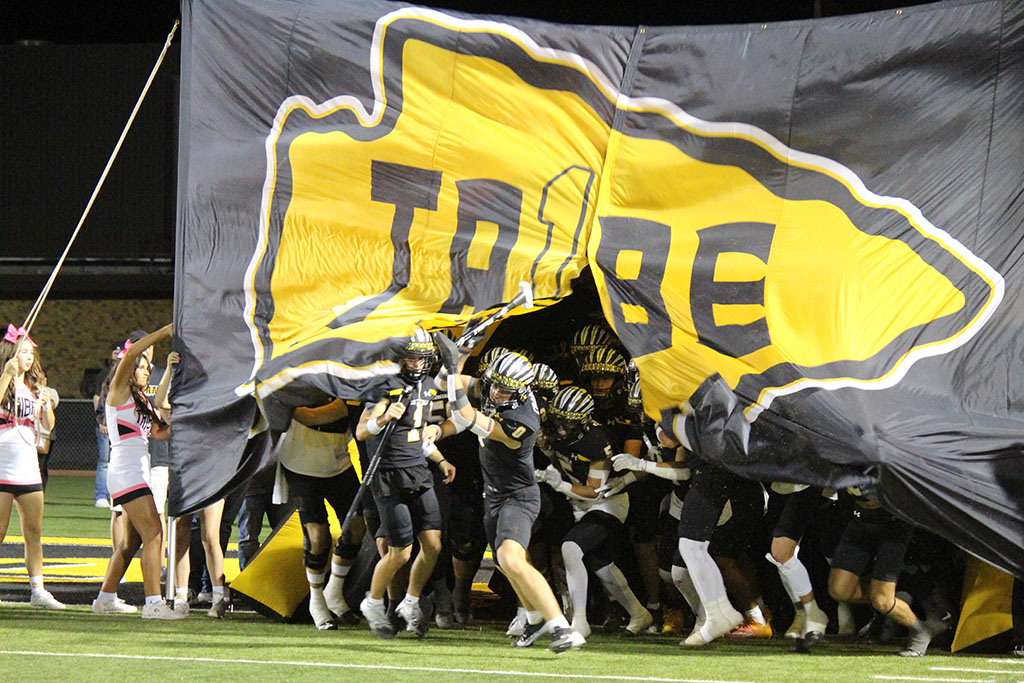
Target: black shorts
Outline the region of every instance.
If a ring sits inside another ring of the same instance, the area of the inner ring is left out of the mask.
[[[346,515],[358,489],[359,482],[353,467],[333,477],[317,477],[293,472],[282,466],[285,478],[288,484],[289,496],[296,504],[302,524],[328,524],[328,515],[325,505],[325,500],[330,504],[339,520],[343,520]]]
[[[487,544],[483,521],[484,511],[482,483],[475,488],[465,486],[451,489],[451,512],[448,522],[448,541],[452,556],[463,561],[474,561],[480,558]]]
[[[659,568],[665,571],[670,571],[672,565],[678,554],[678,520],[672,516],[671,511],[673,493],[669,492],[662,500],[660,506],[658,544],[657,548]]]
[[[380,520],[380,528],[377,535],[384,538],[389,546],[397,548],[411,546],[417,533],[428,530],[441,530],[442,522],[438,502],[433,486],[433,476],[426,463],[407,468],[379,470],[370,485]]]
[[[539,513],[531,529],[531,543],[544,543],[550,546],[556,546],[561,544],[566,535],[575,523],[571,504],[566,496],[557,492],[549,486],[540,487],[541,504]]]
[[[764,526],[765,501],[764,490],[760,483],[738,478],[731,488],[730,496],[722,513],[728,511],[732,514],[714,529],[708,551],[712,556],[736,559],[748,551],[752,545],[764,537],[767,532]]]
[[[858,576],[864,576],[870,570],[871,578],[879,581],[896,583],[903,568],[905,554],[913,531],[910,525],[894,517],[882,508],[867,509],[855,504],[852,515],[835,550],[833,558],[833,568],[846,570]]]
[[[821,494],[821,488],[809,487],[789,494],[779,494],[782,499],[782,505],[779,517],[774,526],[772,534],[774,538],[787,538],[798,542],[802,539],[808,528],[818,517],[818,513],[828,501]]]
[[[504,495],[484,494],[484,525],[487,538],[497,560],[497,551],[505,540],[515,541],[525,549],[529,546],[531,528],[540,511],[540,493],[538,485],[534,484]]]
[[[622,544],[625,527],[617,518],[607,512],[596,510],[586,513],[572,528],[565,537],[564,543],[572,542],[578,545],[583,553],[583,561],[589,571],[594,572],[614,563],[614,550]]]
[[[632,484],[627,488],[630,504],[628,514],[625,522],[634,543],[644,543],[652,541],[657,537],[659,527],[658,523],[660,506],[661,501],[672,487],[672,483],[667,480],[650,475]]]
[[[43,491],[43,486],[41,482],[37,484],[20,485],[10,484],[0,484],[0,493],[8,493],[16,497],[24,494]]]
[[[679,537],[697,541],[711,541],[714,535],[723,536],[720,550],[732,553],[737,542],[743,540],[742,535],[751,532],[750,525],[763,523],[763,490],[759,483],[746,480],[720,469],[703,466],[694,471],[690,486],[685,495],[678,528]],[[722,532],[718,532],[718,524],[727,503],[733,500],[732,517],[738,524]],[[733,556],[722,552],[726,556]]]

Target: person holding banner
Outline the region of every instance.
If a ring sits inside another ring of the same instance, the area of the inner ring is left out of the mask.
[[[413,562],[405,597],[395,611],[406,622],[406,629],[422,637],[428,629],[428,617],[420,604],[421,592],[432,574],[441,546],[442,521],[431,472],[426,464],[428,459],[440,468],[447,484],[455,477],[455,469],[425,435],[426,420],[431,402],[438,393],[428,375],[436,352],[434,343],[424,330],[417,328],[415,334],[405,340],[398,352],[400,372],[387,380],[384,395],[379,401],[366,405],[356,427],[356,438],[367,441],[369,449],[379,460],[376,473],[369,484],[380,518],[379,534],[386,542],[386,548],[373,573],[370,590],[359,607],[374,634],[389,639],[396,633],[384,606],[384,595],[398,570],[410,561],[414,538],[419,541],[420,551]]]
[[[500,356],[490,364],[481,382],[458,374],[467,356],[460,357],[458,345],[443,335],[435,333],[434,338],[440,348],[443,367],[438,379],[448,392],[452,416],[440,425],[431,428],[433,438],[441,439],[467,430],[479,437],[480,460],[484,482],[485,530],[499,568],[506,574],[527,614],[528,624],[513,647],[529,647],[544,633],[553,635],[548,649],[559,653],[578,648],[586,642],[584,637],[571,629],[548,582],[529,562],[526,555],[531,529],[540,509],[540,493],[534,472],[533,449],[540,426],[539,410],[530,388],[534,378],[532,366],[522,355],[512,352]],[[479,411],[470,404],[470,396],[480,405]]]
[[[291,425],[275,447],[288,486],[289,498],[296,502],[303,531],[305,571],[310,588],[309,610],[317,630],[336,630],[335,615],[341,617],[349,610],[339,589],[343,581],[327,575],[332,540],[325,501],[341,516],[350,506],[359,485],[348,451],[349,438],[348,407],[343,399],[335,399],[323,405],[297,407],[293,412]],[[333,565],[350,555],[340,541],[334,552]],[[328,579],[337,584],[332,591],[330,600],[325,595]],[[358,550],[356,546],[351,554],[353,560]]]
[[[150,374],[150,362],[144,351],[172,336],[172,325],[168,324],[159,330],[144,336],[134,344],[126,340],[118,361],[112,368],[112,377],[103,400],[111,447],[108,483],[113,505],[122,507],[126,530],[114,550],[98,598],[92,602],[93,612],[100,614],[135,613],[136,608],[119,600],[116,595],[117,587],[131,560],[141,546],[142,550],[141,562],[145,597],[142,618],[179,619],[187,616],[187,603],[171,608],[161,596],[160,575],[163,546],[163,530],[150,485],[149,438],[168,439],[169,429],[144,393]]]
[[[44,505],[43,483],[41,478],[36,446],[38,428],[52,429],[55,421],[51,396],[47,389],[35,344],[24,329],[9,324],[0,346],[0,361],[4,369],[0,377],[0,544],[6,535],[13,506],[17,507],[24,537],[25,558],[31,589],[30,605],[37,608],[63,610],[65,606],[53,597],[43,586],[41,530]]]

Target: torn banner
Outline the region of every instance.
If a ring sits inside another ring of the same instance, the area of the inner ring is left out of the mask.
[[[243,450],[257,413],[256,396],[294,406],[316,395],[362,396],[394,365],[381,359],[390,340],[416,325],[448,326],[509,300],[524,279],[543,303],[570,295],[574,277],[591,265],[606,317],[640,367],[648,413],[679,406],[708,376],[719,372],[752,423],[749,450],[718,455],[727,466],[754,477],[873,487],[880,501],[999,566],[1024,571],[1023,499],[1024,369],[1023,305],[1024,6],[1010,0],[946,3],[891,12],[773,25],[702,27],[590,27],[464,15],[384,2],[190,0],[184,3],[175,323],[183,361],[176,386],[171,513],[195,509],[241,482],[266,449]]]

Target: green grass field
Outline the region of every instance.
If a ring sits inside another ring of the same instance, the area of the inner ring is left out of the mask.
[[[434,677],[460,680],[599,680],[735,682],[928,681],[996,682],[1024,681],[1024,661],[1007,657],[955,655],[938,650],[921,660],[895,657],[898,646],[828,638],[809,655],[790,654],[791,642],[779,637],[764,641],[722,641],[696,652],[678,647],[679,636],[646,636],[635,641],[596,633],[582,650],[557,656],[545,650],[546,640],[530,650],[513,650],[504,634],[505,624],[490,623],[460,631],[432,631],[421,642],[404,633],[394,640],[377,640],[364,625],[320,633],[308,625],[281,624],[249,612],[236,612],[218,622],[198,610],[183,622],[150,622],[136,616],[94,616],[87,606],[99,584],[78,584],[74,593],[63,585],[72,605],[66,612],[42,612],[29,608],[20,552],[17,523],[12,520],[11,531],[3,548],[12,569],[0,608],[0,679],[7,681],[90,681],[129,676],[171,680],[237,680],[254,677],[272,680],[318,680],[339,675],[349,680],[420,681]],[[107,539],[109,512],[92,506],[92,478],[54,475],[48,487],[44,532],[46,537]],[[121,594],[130,594],[137,584],[127,584]],[[63,584],[53,583],[49,587],[56,592]]]
[[[102,677],[144,676],[149,679],[226,681],[247,678],[299,681],[341,676],[348,680],[421,681],[434,677],[470,681],[557,679],[569,680],[746,681],[800,682],[885,680],[924,681],[1016,681],[1024,679],[1024,661],[976,656],[929,656],[918,660],[895,657],[896,648],[828,640],[812,655],[789,654],[790,642],[780,638],[758,642],[720,642],[700,651],[685,651],[676,645],[676,637],[653,636],[634,641],[596,634],[582,650],[557,656],[538,646],[528,650],[513,650],[497,624],[457,631],[430,631],[422,641],[404,633],[392,640],[377,640],[364,626],[320,633],[308,625],[285,625],[251,614],[234,613],[221,622],[196,612],[182,622],[147,622],[136,616],[95,616],[85,607],[75,607],[64,613],[41,613],[24,606],[0,605],[0,667],[4,680],[98,680]]]
[[[109,539],[110,531],[110,510],[95,507],[93,496],[94,479],[92,475],[86,476],[58,474],[50,476],[45,493],[45,508],[43,524],[43,536],[48,537]],[[21,534],[17,521],[17,511],[12,514],[11,526],[8,533],[14,535]],[[235,542],[235,533],[233,529],[231,542]]]
[[[94,481],[93,476],[50,475],[45,494],[45,506],[43,528],[43,535],[49,537],[82,538],[109,538],[110,530],[110,510],[94,507],[93,491]],[[12,531],[20,533],[19,528],[12,519]]]

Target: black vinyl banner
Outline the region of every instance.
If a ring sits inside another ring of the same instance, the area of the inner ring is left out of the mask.
[[[613,27],[560,25],[517,18],[482,17],[386,2],[185,0],[183,18],[176,334],[183,360],[175,390],[171,513],[194,510],[238,485],[266,456],[267,438],[250,439],[282,410],[326,396],[363,397],[396,368],[386,349],[415,327],[454,327],[510,301],[525,280],[542,306],[572,294],[574,278],[590,266],[607,320],[639,367],[647,414],[693,411],[705,457],[749,477],[862,488],[890,509],[1000,566],[1024,574],[1024,351],[1021,288],[1024,283],[1024,6],[1013,0],[956,2],[814,21],[707,27]]]

